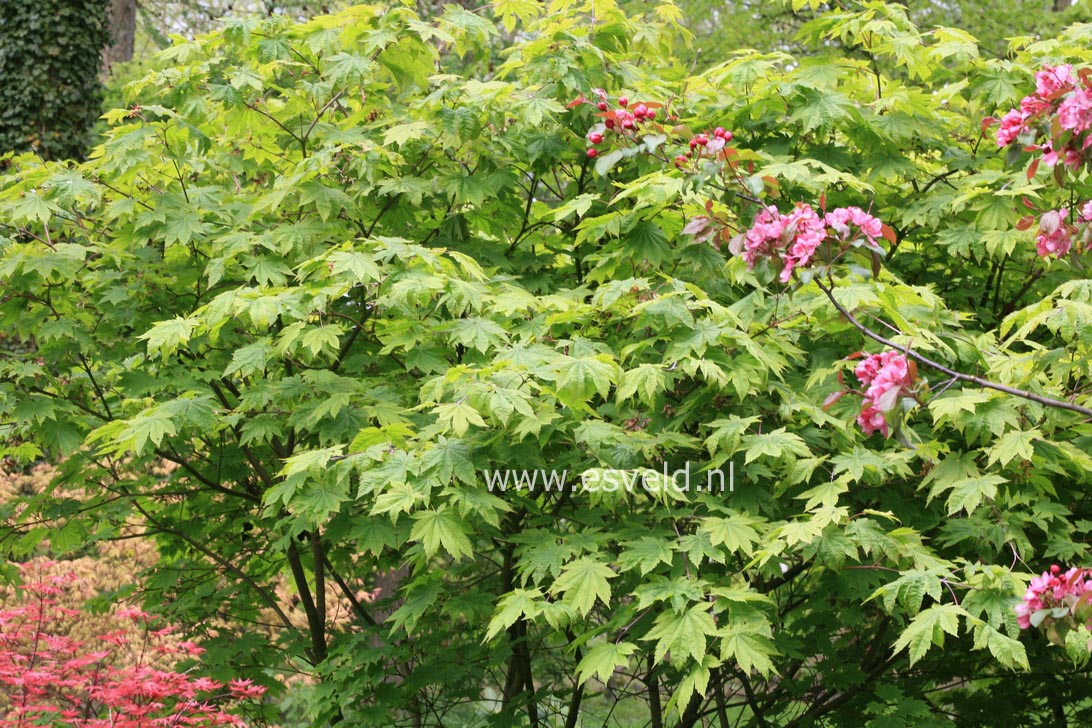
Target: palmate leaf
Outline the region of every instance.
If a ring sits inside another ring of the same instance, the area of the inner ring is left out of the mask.
[[[624,542],[619,557],[619,564],[624,572],[638,567],[642,576],[656,568],[661,564],[671,565],[673,556],[673,549],[662,538],[646,537],[636,541]]]
[[[472,452],[470,444],[463,440],[441,437],[422,457],[422,464],[442,482],[447,482],[454,478],[469,485],[476,485],[478,480],[472,459]]]
[[[455,403],[446,403],[438,405],[433,409],[438,421],[444,427],[443,431],[452,433],[457,437],[464,436],[471,425],[485,427],[486,423],[479,413],[469,402],[462,401]]]
[[[613,382],[617,378],[618,366],[603,354],[595,357],[565,358],[559,368],[558,386],[580,399],[585,399],[596,393],[603,398],[607,397]]]
[[[746,436],[742,442],[742,448],[746,450],[745,463],[750,463],[763,456],[774,458],[787,457],[811,457],[812,453],[800,436],[793,433],[786,432],[785,428],[779,428],[767,434]]]
[[[651,364],[643,364],[634,369],[623,372],[616,394],[618,401],[624,401],[637,394],[644,403],[650,406],[654,404],[656,396],[665,389],[667,376],[662,366]]]
[[[932,646],[943,646],[945,635],[957,636],[960,616],[969,617],[962,607],[952,604],[933,606],[921,612],[913,618],[909,625],[898,638],[893,648],[896,653],[907,648],[911,666],[921,659]]]
[[[637,651],[637,645],[629,642],[608,642],[596,644],[585,654],[577,666],[577,680],[583,683],[594,676],[605,684],[618,668],[627,665],[631,656]]]
[[[681,612],[669,611],[662,612],[657,618],[653,626],[645,636],[646,640],[657,640],[654,655],[656,662],[663,661],[669,652],[675,665],[681,665],[688,658],[700,663],[705,655],[707,639],[717,633],[717,627],[709,611],[709,604],[698,603]]]
[[[166,358],[176,352],[178,348],[188,343],[194,331],[201,322],[196,318],[180,316],[154,324],[150,330],[139,337],[147,341],[148,350],[150,354],[158,354],[162,357]]]
[[[172,50],[130,88],[132,107],[110,113],[104,144],[83,162],[42,163],[26,155],[0,161],[0,449],[52,459],[63,444],[65,484],[103,483],[132,498],[93,491],[85,528],[60,535],[111,533],[137,504],[166,527],[155,536],[171,568],[154,572],[148,594],[169,594],[190,623],[222,622],[238,639],[209,643],[218,665],[253,665],[258,676],[305,664],[319,636],[330,651],[304,712],[343,710],[345,725],[381,725],[421,704],[485,715],[496,706],[464,704],[528,657],[533,675],[517,693],[548,685],[557,704],[571,703],[571,684],[637,671],[641,691],[650,656],[656,685],[672,697],[660,722],[676,724],[697,695],[716,724],[714,686],[736,691],[746,675],[771,725],[790,719],[777,696],[799,699],[818,671],[825,690],[857,689],[878,720],[926,721],[935,675],[899,681],[898,661],[871,682],[858,679],[890,645],[876,628],[885,621],[919,619],[898,646],[914,660],[960,626],[957,615],[930,613],[955,589],[975,640],[948,640],[942,689],[953,724],[966,719],[964,677],[1027,664],[1012,608],[1026,580],[1019,559],[1085,563],[1079,534],[1088,530],[1092,429],[1075,414],[961,386],[922,366],[893,436],[861,436],[855,391],[824,412],[818,403],[852,377],[854,349],[868,348],[815,285],[825,280],[859,321],[957,370],[1082,404],[1087,399],[1092,295],[1077,285],[1083,253],[1058,261],[1035,256],[1035,215],[1089,197],[1079,173],[1061,191],[981,140],[978,115],[1003,113],[1035,85],[1029,70],[1083,53],[1086,29],[1013,47],[1004,63],[971,60],[974,43],[957,31],[916,32],[900,7],[792,1],[808,11],[806,57],[792,58],[790,32],[775,53],[728,52],[691,80],[659,21],[685,12],[669,3],[634,19],[612,5],[504,1],[491,8],[420,17],[413,7],[357,8],[298,27],[288,17],[244,21]],[[780,283],[775,265],[750,267],[723,238],[748,230],[763,204],[787,214],[799,201],[818,211],[859,205],[905,235],[883,237],[887,267],[867,279],[822,248],[821,275]],[[677,501],[651,494],[490,488],[484,474],[524,468],[653,479],[657,464],[726,470],[733,460],[744,477],[734,492],[689,492]],[[296,606],[383,587],[380,602],[289,618],[284,630],[252,625],[264,592],[280,600],[283,578]],[[602,121],[597,84],[613,109],[624,94],[657,110],[631,134],[611,129],[590,159],[584,139]],[[697,152],[673,165],[689,138],[717,124],[736,132],[723,157]],[[24,520],[82,516],[83,505],[54,499]],[[390,682],[390,666],[410,659],[428,680]],[[15,548],[41,551],[49,532],[37,527]],[[1003,681],[977,681],[972,690],[984,700],[1005,690]],[[834,58],[843,47],[863,48],[879,59]],[[150,470],[159,450],[185,466]],[[994,75],[1008,96],[982,102]],[[856,707],[813,700],[815,713]],[[29,346],[8,356],[9,335]]]
[[[412,515],[415,522],[410,534],[412,539],[421,541],[427,556],[434,556],[441,547],[457,560],[462,557],[472,555],[473,547],[465,529],[464,520],[451,511],[441,510],[425,510]]]
[[[915,614],[919,612],[925,596],[930,596],[934,601],[939,601],[942,595],[942,584],[941,579],[945,573],[935,573],[918,570],[914,570],[902,575],[896,580],[877,589],[868,599],[873,599],[882,595],[885,610],[891,614],[897,605],[901,605],[908,613]]]
[[[539,589],[524,589],[518,588],[502,597],[486,631],[485,640],[490,640],[513,625],[519,618],[526,618],[532,620],[540,613],[545,597]]]
[[[731,553],[741,553],[745,555],[750,555],[753,546],[759,541],[760,537],[754,526],[758,521],[739,513],[728,517],[708,517],[702,520],[700,530],[708,535],[711,543],[715,546],[723,546]]]
[[[609,607],[611,598],[611,587],[609,581],[617,576],[606,564],[587,557],[582,557],[571,562],[565,566],[551,588],[552,593],[562,595],[563,602],[572,606],[582,615],[587,615],[598,600]]]
[[[763,675],[768,676],[777,672],[771,657],[779,653],[773,643],[769,623],[761,620],[737,620],[718,630],[721,648],[721,660],[733,660],[739,665],[740,669],[748,673],[756,671]]]

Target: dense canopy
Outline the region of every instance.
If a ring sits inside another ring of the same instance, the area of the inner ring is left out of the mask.
[[[1090,25],[1073,25],[1051,39],[1016,41],[1008,58],[989,57],[965,30],[915,27],[902,6],[867,1],[816,13],[800,27],[800,43],[840,49],[828,55],[734,50],[697,74],[681,57],[680,8],[668,2],[629,16],[611,1],[500,2],[477,13],[452,4],[428,21],[406,6],[359,6],[307,21],[245,19],[164,52],[108,119],[106,138],[81,165],[13,155],[0,160],[0,419],[9,458],[59,462],[56,489],[1,506],[9,555],[85,550],[141,528],[160,550],[141,587],[148,607],[190,628],[215,679],[246,678],[267,686],[268,720],[281,725],[940,725],[1048,724],[1089,718],[1085,574],[1090,526],[1092,287],[1088,279],[1086,138],[1091,121]]]

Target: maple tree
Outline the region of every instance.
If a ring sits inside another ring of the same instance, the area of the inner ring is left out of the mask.
[[[221,32],[170,47],[109,118],[106,141],[80,166],[7,156],[0,184],[0,328],[23,345],[0,357],[0,410],[10,458],[61,461],[56,489],[26,500],[4,546],[20,559],[45,538],[40,519],[65,518],[70,544],[112,539],[138,518],[161,554],[143,585],[149,603],[199,636],[205,664],[247,679],[246,670],[306,672],[314,681],[283,696],[314,724],[577,726],[619,712],[621,724],[861,725],[863,721],[992,725],[1001,710],[1025,725],[1054,721],[1056,705],[1077,721],[1092,709],[1088,680],[1068,678],[1089,656],[1078,590],[1042,597],[1051,564],[1087,567],[1092,302],[1080,222],[1062,216],[1088,198],[1083,162],[1031,165],[1045,142],[1060,150],[1083,132],[1020,117],[1040,149],[999,150],[988,120],[1018,109],[1044,68],[1089,65],[1092,28],[1079,24],[1048,40],[1015,44],[1011,60],[987,58],[965,31],[915,28],[899,5],[848,3],[802,25],[801,41],[855,50],[844,58],[740,51],[696,75],[677,60],[679,8],[669,3],[630,17],[611,2],[532,4],[506,0],[477,13],[452,5],[427,22],[405,7],[360,6],[298,24],[282,18],[230,21]],[[623,471],[637,488],[494,489],[481,474],[515,468],[593,476]],[[732,490],[685,489],[670,473],[731,471]],[[1065,649],[1020,628],[1031,612],[1064,607],[1070,614],[1044,615]],[[350,606],[348,624],[328,612],[332,592]]]

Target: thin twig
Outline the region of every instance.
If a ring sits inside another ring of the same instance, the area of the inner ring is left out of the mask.
[[[1092,409],[1068,402],[1047,397],[994,382],[975,376],[956,371],[902,346],[876,333],[863,324],[838,302],[831,289],[815,278],[816,283],[839,312],[856,328],[864,335],[882,344],[903,352],[909,357],[918,362],[958,380],[1032,401],[1051,407],[1073,411],[1092,419]]]

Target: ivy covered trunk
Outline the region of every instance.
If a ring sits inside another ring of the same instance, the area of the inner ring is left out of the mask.
[[[0,350],[0,421],[9,458],[61,462],[56,488],[21,505],[2,544],[15,559],[32,554],[57,518],[65,524],[52,542],[82,547],[143,527],[161,555],[142,583],[147,602],[200,637],[206,665],[265,684],[270,718],[307,724],[386,725],[626,725],[995,725],[999,715],[1026,725],[1088,718],[1092,687],[1072,671],[1087,659],[1089,487],[1092,482],[1092,287],[1089,282],[1086,158],[1092,28],[1076,25],[1053,40],[1015,42],[1012,60],[983,58],[973,37],[954,28],[916,29],[901,6],[870,2],[813,14],[799,38],[815,55],[739,51],[698,75],[677,60],[679,8],[668,2],[629,17],[612,2],[501,2],[477,13],[453,4],[427,22],[406,7],[359,6],[297,25],[284,18],[232,20],[217,34],[172,46],[129,91],[129,107],[109,111],[106,140],[79,166],[11,156],[0,182],[0,331],[23,346]]]
[[[106,0],[36,0],[32,2],[5,2],[0,5],[0,151],[33,151],[47,159],[82,158],[90,142],[92,129],[101,112],[101,92],[99,73],[103,49],[109,42]]]

